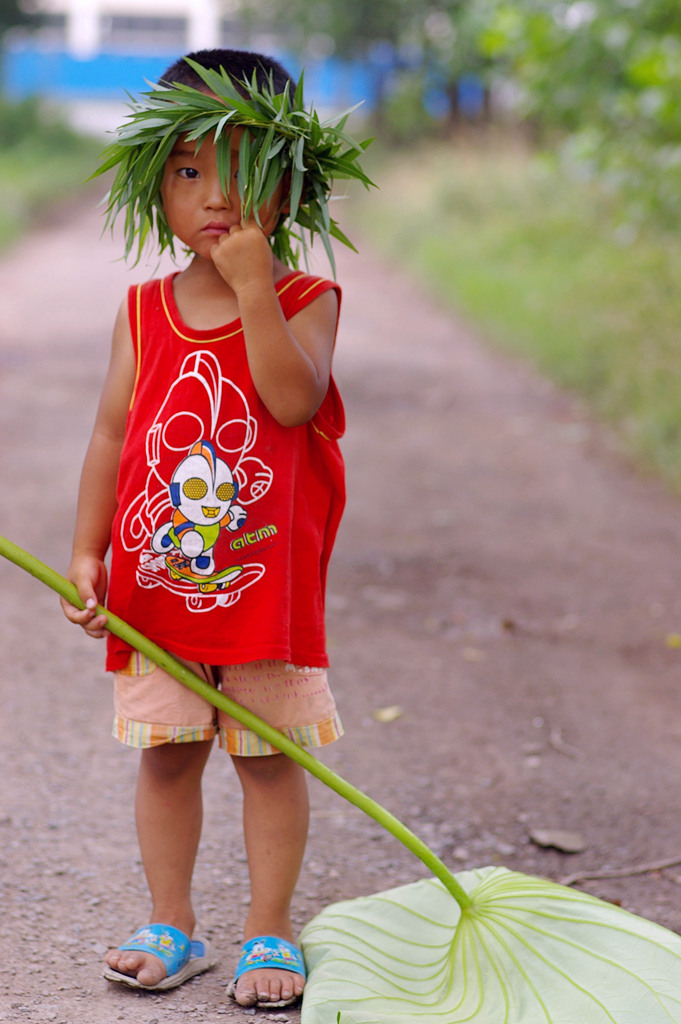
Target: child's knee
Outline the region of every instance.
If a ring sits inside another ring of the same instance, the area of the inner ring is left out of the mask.
[[[168,743],[146,748],[142,752],[141,769],[160,782],[168,783],[197,775],[201,775],[212,746],[212,742],[176,743]]]
[[[234,755],[232,759],[243,786],[265,786],[270,787],[275,784],[296,780],[300,776],[305,776],[302,768],[285,755],[280,754],[246,757]]]

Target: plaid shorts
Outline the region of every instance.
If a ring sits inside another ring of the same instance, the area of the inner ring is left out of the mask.
[[[279,753],[275,747],[208,702],[138,652],[132,652],[127,668],[114,674],[114,692],[115,712],[113,735],[122,742],[138,749],[164,744],[211,740],[217,735],[221,746],[230,754],[241,756],[259,756]],[[238,704],[248,709],[301,746],[320,747],[334,741],[344,733],[328,683],[326,669],[297,666],[276,659],[240,664],[214,667],[187,663],[190,668]]]

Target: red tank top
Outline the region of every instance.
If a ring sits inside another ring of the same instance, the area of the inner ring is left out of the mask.
[[[112,529],[112,555],[108,604],[110,609],[165,649],[185,659],[218,665],[270,658],[323,667],[327,665],[324,623],[324,595],[327,566],[345,498],[343,464],[337,441],[344,432],[344,409],[333,378],[321,407],[310,422],[296,427],[281,427],[261,402],[250,376],[240,320],[213,330],[193,330],[183,323],[174,300],[172,275],[129,289],[129,315],[138,368],[120,463],[117,492],[118,506]],[[280,303],[287,320],[329,288],[340,289],[331,282],[294,271],[276,285]],[[131,648],[110,634],[106,668],[116,671],[126,666]]]

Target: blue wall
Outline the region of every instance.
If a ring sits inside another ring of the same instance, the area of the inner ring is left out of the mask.
[[[83,99],[125,100],[126,91],[135,95],[148,89],[147,81],[156,81],[168,65],[180,56],[177,52],[146,54],[133,54],[118,52],[103,52],[89,60],[78,60],[65,51],[26,44],[7,49],[4,54],[2,87],[5,94],[16,99],[30,95],[43,95],[58,100]],[[362,102],[368,110],[373,106],[378,87],[378,69],[365,65],[353,65],[330,58],[307,66],[305,73],[305,91],[307,100],[324,109],[342,109]],[[301,72],[298,62],[285,54],[275,54],[295,77]]]
[[[146,89],[145,78],[153,81],[164,71],[175,55],[157,55],[151,56],[103,53],[90,60],[78,60],[65,51],[28,47],[6,50],[3,62],[3,91],[13,99],[38,94],[58,99],[81,98],[120,99],[125,90],[136,93]]]

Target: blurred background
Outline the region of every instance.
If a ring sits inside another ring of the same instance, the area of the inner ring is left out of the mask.
[[[301,60],[305,62],[308,93],[318,107],[333,109],[375,98],[384,71],[380,57],[367,48],[355,58],[349,45],[338,56],[331,34],[293,30],[283,5],[280,12],[263,3],[260,11],[239,4],[238,0],[42,0],[31,7],[34,16],[8,32],[5,50],[4,82],[8,96],[42,95],[65,105],[71,123],[94,131],[115,127],[123,115],[125,94],[143,91],[148,81],[156,81],[167,65],[183,53],[202,48],[230,47],[260,50],[285,61],[295,76],[301,70]]]
[[[127,93],[139,93],[179,54],[201,47],[226,46],[261,50],[280,58],[296,76],[304,67],[307,97],[326,115],[362,103],[351,119],[352,129],[377,138],[368,155],[369,169],[381,190],[355,196],[347,211],[377,252],[407,268],[426,289],[472,321],[490,342],[530,361],[608,423],[629,458],[676,490],[681,488],[681,361],[679,353],[678,279],[681,268],[681,4],[673,0],[324,0],[0,0],[0,244],[7,245],[53,202],[76,190],[95,164],[102,141],[125,114]]]

